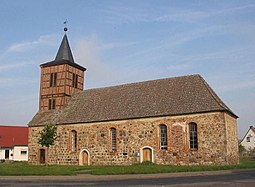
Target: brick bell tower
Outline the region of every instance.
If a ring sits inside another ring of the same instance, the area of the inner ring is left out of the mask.
[[[67,27],[64,28],[65,33],[58,51],[55,60],[50,62],[45,63],[40,65],[41,69],[40,93],[39,104],[39,111],[45,111],[50,110],[59,109],[66,105],[72,95],[77,92],[82,91],[84,86],[84,73],[87,69],[75,63],[68,40],[66,33]]]

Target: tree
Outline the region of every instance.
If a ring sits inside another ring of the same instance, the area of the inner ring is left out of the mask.
[[[48,151],[47,149],[47,157],[48,159],[49,147],[52,145],[54,145],[54,142],[57,138],[57,126],[55,125],[50,124],[46,125],[40,133],[40,138],[39,136],[38,142],[43,148],[43,146],[47,147]]]
[[[47,125],[43,128],[42,132],[40,132],[40,136],[38,140],[38,143],[42,146],[46,146],[48,148],[52,145],[54,145],[54,141],[56,140],[57,136],[57,129],[56,125],[49,124]]]

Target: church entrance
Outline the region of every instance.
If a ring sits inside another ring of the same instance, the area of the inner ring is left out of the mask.
[[[45,164],[45,149],[40,149],[39,154],[39,160],[40,164]]]
[[[82,161],[83,165],[86,165],[84,166],[88,165],[88,153],[85,151],[83,151],[82,154]]]
[[[141,161],[145,162],[143,161],[148,161],[152,162],[152,150],[149,148],[144,148],[143,151],[143,160]]]
[[[87,149],[84,149],[80,152],[79,157],[79,165],[87,166],[90,165],[90,155]]]

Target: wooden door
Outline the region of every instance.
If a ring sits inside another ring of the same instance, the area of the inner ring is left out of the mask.
[[[83,165],[88,165],[88,153],[85,151],[83,151],[82,156]]]
[[[152,152],[150,148],[144,148],[143,151],[143,162],[146,161],[150,161],[151,163],[152,159]]]
[[[45,164],[45,149],[40,149],[40,156],[39,154],[40,158],[40,164]]]

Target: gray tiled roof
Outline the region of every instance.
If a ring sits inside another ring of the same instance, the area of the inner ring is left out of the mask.
[[[54,61],[49,61],[51,62],[44,63],[39,66],[43,67],[47,67],[56,65],[67,64],[77,68],[83,71],[87,71],[85,70],[87,69],[74,62],[73,56],[72,53],[68,40],[66,33],[63,38],[60,46],[57,53],[56,57]]]
[[[236,117],[237,117],[220,99],[200,75],[192,75],[182,77],[170,78],[148,81],[117,86],[102,88],[85,90],[74,95],[69,102],[66,107],[61,110],[42,112],[37,113],[29,124],[29,126],[40,126],[48,123],[59,124],[81,123],[128,119],[165,116],[170,116],[218,111],[225,111]]]
[[[66,33],[63,38],[60,46],[56,56],[55,61],[62,60],[67,60],[71,62],[72,63],[74,63],[74,60],[72,54],[71,49],[69,45],[68,39]]]

